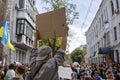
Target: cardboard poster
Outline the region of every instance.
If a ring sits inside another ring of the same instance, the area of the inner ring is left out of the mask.
[[[42,39],[47,39],[52,38],[59,37],[63,36],[63,30],[64,32],[63,24],[67,24],[66,23],[65,8],[60,8],[62,9],[59,9],[49,12],[41,14],[38,14],[36,17],[36,28],[39,34],[39,38]]]
[[[73,72],[71,68],[69,67],[65,67],[59,66],[58,71],[59,78],[60,77],[66,79],[71,79],[71,75]]]

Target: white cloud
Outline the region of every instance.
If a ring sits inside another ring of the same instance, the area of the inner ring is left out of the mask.
[[[82,31],[79,27],[77,27],[70,25],[69,26],[69,35],[68,40],[70,40],[69,44],[69,46],[70,44],[69,49],[70,54],[75,48],[80,47],[80,45],[86,44],[86,39],[84,34],[85,32],[84,28]]]

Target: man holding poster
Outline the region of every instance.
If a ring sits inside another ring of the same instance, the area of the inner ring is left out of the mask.
[[[67,25],[66,25],[65,8],[61,8],[61,9],[56,10],[42,14],[37,15],[36,18],[36,31],[35,35],[34,46],[37,47],[37,40],[42,40],[52,38],[58,37],[62,37],[62,40],[60,48],[59,48],[54,57],[52,57],[52,48],[48,46],[42,46],[39,48],[34,48],[30,51],[31,53],[31,68],[32,80],[59,80],[58,73],[58,66],[62,64],[63,64],[64,60],[65,50],[66,50],[67,38],[68,29],[69,29]]]
[[[36,57],[37,58],[31,58],[35,60],[33,61],[31,66],[32,80],[59,80],[58,73],[58,66],[62,64],[63,64],[64,60],[65,51],[66,47],[67,39],[68,26],[66,25],[64,25],[64,37],[63,35],[62,40],[60,48],[57,52],[55,56],[53,58],[52,55],[52,48],[48,46],[43,46],[37,49],[36,48],[36,53],[38,53]],[[33,50],[31,50],[31,54],[34,55],[33,57],[35,57],[35,55],[33,54],[35,54]]]

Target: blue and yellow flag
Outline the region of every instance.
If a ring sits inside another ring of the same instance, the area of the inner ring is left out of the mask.
[[[4,46],[6,46],[12,50],[15,50],[14,46],[11,44],[10,39],[9,33],[8,30],[8,26],[7,21],[4,21],[4,22],[0,28],[0,32],[1,42]]]
[[[95,55],[96,59],[99,55],[98,50]]]

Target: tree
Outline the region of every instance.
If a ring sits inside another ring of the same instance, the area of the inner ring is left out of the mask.
[[[56,38],[52,39],[42,40],[39,45],[39,46],[46,45],[51,47],[53,52],[53,56],[60,47],[61,41],[61,39],[59,38]]]
[[[42,2],[47,4],[51,7],[44,7],[47,11],[54,10],[59,9],[57,8],[65,7],[66,9],[66,15],[67,23],[72,24],[75,18],[76,20],[78,17],[78,12],[75,12],[76,5],[73,4],[68,2],[70,0],[42,0]],[[61,40],[60,38],[55,38],[53,39],[43,40],[40,42],[40,46],[43,45],[48,45],[52,47],[53,51],[54,54],[60,46]]]
[[[84,51],[80,50],[80,48],[77,48],[74,50],[73,51],[71,54],[71,58],[73,62],[78,62],[79,64],[82,60],[83,56],[83,52]]]
[[[70,54],[66,54],[65,56],[65,60],[71,60],[70,56],[72,55]]]

